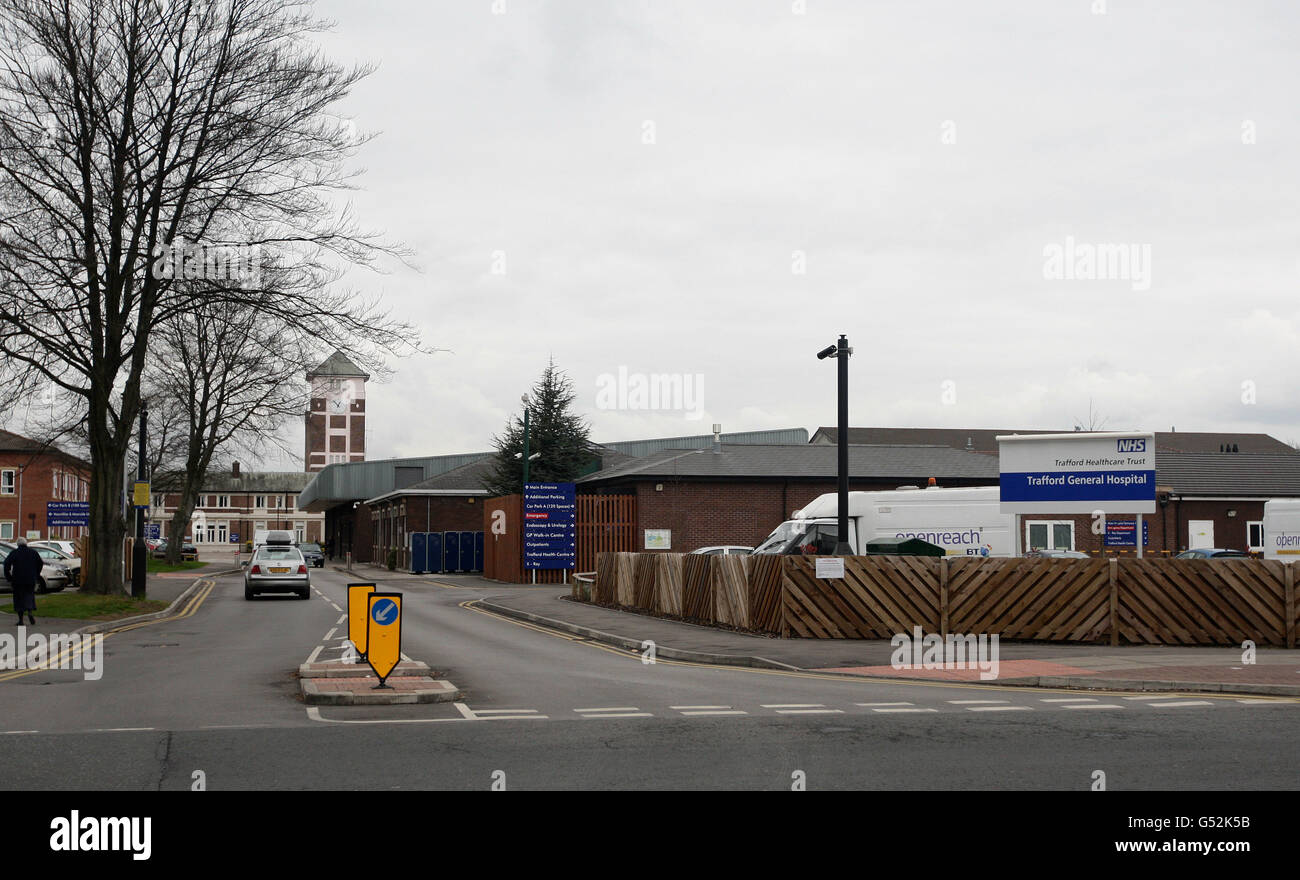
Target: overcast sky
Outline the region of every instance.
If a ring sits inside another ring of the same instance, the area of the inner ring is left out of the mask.
[[[813,355],[845,332],[852,343],[850,424],[1068,429],[1094,412],[1111,429],[1263,432],[1300,440],[1295,391],[1300,235],[1294,86],[1300,79],[1294,3],[1163,2],[1048,2],[592,2],[324,0],[318,10],[338,23],[323,45],[335,60],[379,65],[340,109],[376,137],[356,159],[365,172],[352,204],[363,223],[414,249],[417,267],[348,276],[421,327],[426,343],[454,351],[395,362],[391,381],[369,385],[369,458],[485,450],[551,357],[572,379],[595,440],[613,440],[707,432],[713,421],[732,431],[835,424],[835,364]],[[600,383],[616,382],[619,372],[687,376],[703,401],[667,401],[693,410],[601,408]],[[1112,265],[1089,271],[1087,250],[1111,246]]]

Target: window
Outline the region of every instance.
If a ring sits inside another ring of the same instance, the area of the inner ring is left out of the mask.
[[[295,525],[296,541],[298,543],[305,543],[305,522],[295,522],[294,527]]]
[[[337,463],[345,463],[347,459],[346,454],[331,453],[328,457],[328,462],[332,464]]]
[[[229,500],[229,496],[225,495],[219,495],[217,498],[217,502],[216,507],[220,509],[225,509],[230,507]]]
[[[60,475],[58,471],[54,471],[52,475],[53,479],[52,486],[52,494],[55,499],[60,497],[59,491],[60,483]]]
[[[1074,521],[1025,521],[1026,533],[1024,550],[1050,549],[1057,550],[1074,550]]]
[[[1259,552],[1264,550],[1263,521],[1247,521],[1248,541],[1248,547],[1251,551],[1255,551]]]
[[[16,483],[16,471],[12,469],[6,469],[0,472],[0,495],[14,495]]]
[[[14,538],[14,529],[15,523],[11,521],[7,521],[3,522],[0,522],[0,539],[11,540]]]
[[[198,495],[196,501],[196,508],[207,508],[207,495]]]
[[[255,531],[267,531],[267,523],[264,521],[255,522]]]
[[[266,509],[266,495],[259,495],[255,497],[255,509]]]

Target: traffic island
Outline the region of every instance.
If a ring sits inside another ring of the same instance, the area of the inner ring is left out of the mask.
[[[385,688],[377,688],[380,680],[367,665],[333,660],[302,664],[299,668],[300,684],[305,702],[314,705],[394,705],[445,702],[460,699],[460,691],[449,681],[434,678],[427,664],[417,661],[401,661],[387,678]]]

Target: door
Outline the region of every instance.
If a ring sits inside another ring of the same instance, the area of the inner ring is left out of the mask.
[[[1189,538],[1187,549],[1210,548],[1215,547],[1214,538],[1214,520],[1188,520]]]

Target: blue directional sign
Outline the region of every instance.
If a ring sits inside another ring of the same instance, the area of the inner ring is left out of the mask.
[[[574,483],[529,483],[524,486],[523,520],[524,568],[529,569],[572,569],[576,567],[576,492]]]
[[[46,523],[49,527],[89,526],[89,502],[55,501],[47,502]]]
[[[1104,539],[1104,546],[1124,546],[1135,547],[1136,524],[1133,520],[1117,521],[1108,519],[1105,524],[1106,528]],[[1143,546],[1149,545],[1149,522],[1143,521]]]
[[[397,610],[397,605],[392,599],[380,599],[373,603],[371,609],[371,617],[374,622],[382,626],[387,626],[393,624],[398,618]]]
[[[161,523],[149,523],[145,525],[145,538],[157,540],[161,537]]]
[[[229,543],[238,543],[239,539],[239,533],[235,532],[231,532],[229,536]]]

